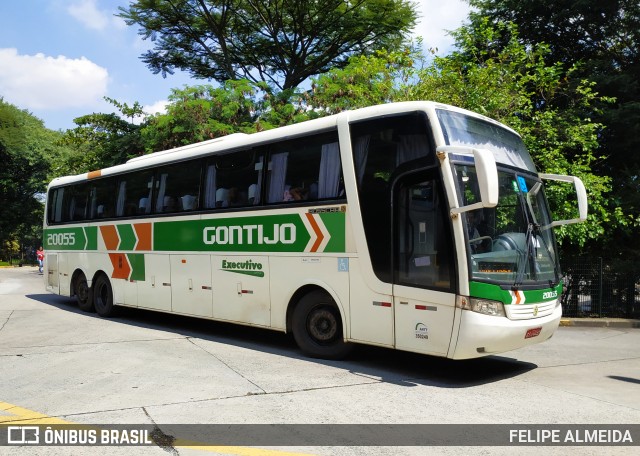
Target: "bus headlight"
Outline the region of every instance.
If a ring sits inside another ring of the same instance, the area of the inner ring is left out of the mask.
[[[487,315],[504,317],[506,316],[503,303],[496,301],[484,299],[472,298],[462,296],[458,296],[457,305],[460,308]]]

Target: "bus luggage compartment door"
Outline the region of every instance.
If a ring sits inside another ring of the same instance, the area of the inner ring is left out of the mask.
[[[160,254],[150,254],[145,256],[145,280],[138,282],[138,307],[167,311],[171,311],[171,276],[169,255]]]
[[[230,255],[226,256],[212,256],[214,302],[213,311],[214,318],[224,320],[268,327],[271,323],[270,293],[269,260],[267,256],[241,256]]]
[[[172,311],[174,312],[198,316],[213,317],[213,302],[212,285],[211,264],[210,255],[171,255],[171,281]]]

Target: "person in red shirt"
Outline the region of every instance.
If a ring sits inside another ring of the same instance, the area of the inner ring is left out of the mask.
[[[43,273],[44,253],[43,248],[44,247],[40,246],[36,253],[37,258],[39,266],[39,273],[41,274]]]

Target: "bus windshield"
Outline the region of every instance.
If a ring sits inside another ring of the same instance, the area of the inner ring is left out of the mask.
[[[465,220],[467,248],[469,254],[471,279],[518,287],[530,285],[542,285],[555,286],[559,281],[558,255],[554,236],[550,226],[551,220],[541,183],[537,178],[506,169],[500,169],[498,174],[500,189],[499,203],[496,207],[479,209],[467,212],[463,216]],[[454,167],[461,194],[468,204],[479,200],[474,167],[464,164],[455,164]]]
[[[471,280],[496,283],[505,286],[516,287],[540,285],[555,286],[560,281],[557,249],[551,225],[551,219],[541,181],[537,178],[535,166],[521,138],[512,131],[488,121],[452,111],[438,110],[438,117],[447,145],[481,148],[491,150],[499,163],[506,166],[499,168],[499,201],[496,207],[473,210],[464,214]],[[458,186],[459,204],[463,206],[480,202],[478,182],[471,157],[460,156],[453,160],[453,168]]]
[[[437,115],[447,145],[480,148],[492,151],[497,161],[501,163],[536,173],[536,168],[521,138],[515,133],[494,123],[460,113],[439,109]]]

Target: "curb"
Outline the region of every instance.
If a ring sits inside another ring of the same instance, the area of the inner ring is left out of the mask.
[[[640,320],[631,319],[613,318],[563,318],[560,322],[560,326],[569,327],[597,327],[620,328],[640,328]]]

